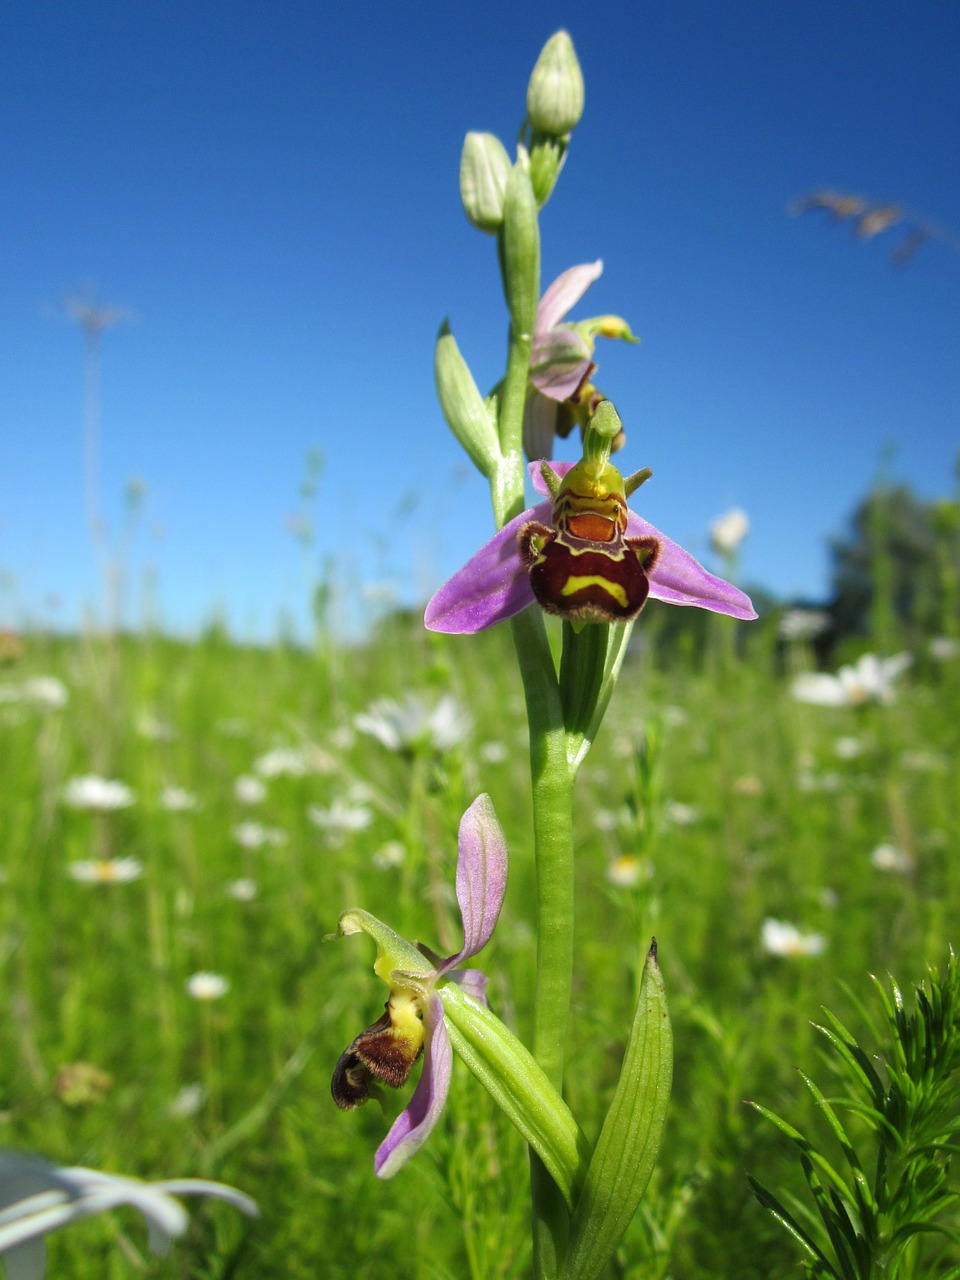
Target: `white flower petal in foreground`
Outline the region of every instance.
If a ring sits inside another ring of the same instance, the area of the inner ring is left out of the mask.
[[[41,1280],[45,1272],[44,1236],[52,1230],[76,1220],[123,1205],[131,1205],[140,1211],[147,1225],[150,1252],[165,1254],[171,1241],[184,1233],[189,1220],[184,1209],[172,1196],[200,1194],[224,1200],[248,1215],[257,1216],[256,1204],[248,1197],[228,1185],[205,1180],[185,1179],[149,1183],[80,1167],[56,1167],[38,1158],[2,1150],[0,1154],[0,1251],[7,1280]]]
[[[189,976],[186,985],[186,990],[191,997],[199,1001],[212,1001],[223,997],[229,990],[230,984],[224,976],[208,971],[201,971]]]
[[[770,918],[763,920],[761,932],[761,939],[763,947],[769,954],[787,957],[803,957],[821,955],[828,945],[823,935],[814,933],[804,934],[793,924]]]
[[[66,783],[63,792],[63,802],[71,807],[84,810],[111,811],[127,807],[135,803],[135,796],[127,785],[117,780],[106,779],[96,775],[85,775],[72,778]]]
[[[802,673],[795,678],[791,687],[793,697],[797,700],[818,705],[845,707],[857,706],[872,702],[888,704],[895,700],[894,680],[913,662],[910,654],[903,653],[884,659],[872,654],[863,654],[856,664],[841,667],[835,676],[825,673]]]
[[[68,864],[68,873],[75,880],[82,883],[97,884],[127,883],[139,878],[143,872],[142,862],[130,857],[86,860],[76,860]]]

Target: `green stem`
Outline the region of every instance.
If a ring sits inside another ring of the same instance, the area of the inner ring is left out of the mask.
[[[524,688],[529,728],[537,889],[537,959],[533,1053],[553,1085],[561,1092],[572,989],[573,921],[572,771],[567,760],[567,738],[557,676],[541,611],[527,608],[515,617],[511,624]],[[540,261],[537,208],[528,174],[517,164],[510,172],[505,197],[504,223],[497,241],[505,295],[510,315],[509,348],[498,421],[501,459],[491,478],[491,495],[498,529],[523,509],[524,480],[522,429],[539,287]],[[535,1277],[539,1280],[555,1280],[565,1255],[569,1216],[560,1191],[536,1155],[531,1156]]]

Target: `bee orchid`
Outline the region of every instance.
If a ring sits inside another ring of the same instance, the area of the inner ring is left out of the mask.
[[[403,1085],[417,1060],[423,1056],[422,1073],[415,1092],[376,1153],[374,1170],[382,1178],[391,1178],[422,1145],[434,1127],[446,1101],[452,1070],[453,1051],[438,986],[452,980],[475,1001],[485,1007],[486,977],[478,970],[460,967],[483,948],[491,936],[503,902],[507,876],[507,852],[503,834],[489,797],[481,794],[464,814],[459,827],[456,891],[462,917],[464,944],[458,952],[443,960],[425,947],[406,941],[366,911],[351,910],[339,917],[338,936],[366,932],[378,945],[375,973],[391,988],[384,1014],[349,1045],[337,1063],[332,1082],[333,1100],[343,1109],[350,1109],[365,1101],[380,1081],[395,1088]]]
[[[629,508],[626,499],[651,473],[640,472],[625,481],[602,448],[595,454],[587,452],[579,464],[536,462],[528,468],[534,487],[549,498],[512,519],[431,598],[424,617],[429,630],[455,634],[474,633],[511,617],[536,602],[547,611],[575,622],[626,622],[637,616],[648,597],[676,605],[697,607],[747,620],[757,617],[748,597],[733,585],[709,573],[692,556]]]

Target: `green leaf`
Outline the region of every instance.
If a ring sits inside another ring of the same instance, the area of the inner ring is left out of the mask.
[[[797,1220],[782,1204],[776,1197],[752,1176],[748,1174],[748,1181],[761,1205],[768,1210],[793,1237],[810,1256],[815,1259],[826,1274],[838,1278],[838,1274],[817,1244]]]
[[[663,982],[654,943],[648,952],[642,976],[638,1004],[617,1087],[586,1174],[586,1181],[572,1218],[568,1254],[562,1273],[563,1280],[591,1280],[598,1276],[611,1257],[633,1217],[651,1175],[660,1147],[672,1081],[672,1035]]]

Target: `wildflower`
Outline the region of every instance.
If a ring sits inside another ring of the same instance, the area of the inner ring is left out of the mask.
[[[746,797],[757,797],[763,794],[764,787],[761,779],[755,775],[746,774],[736,778],[732,784],[732,790],[734,794]]]
[[[37,1157],[2,1150],[0,1154],[0,1253],[9,1280],[42,1280],[45,1264],[42,1237],[63,1225],[127,1203],[140,1211],[149,1227],[149,1249],[156,1254],[165,1254],[171,1241],[185,1232],[188,1220],[184,1209],[172,1196],[198,1194],[223,1199],[250,1216],[256,1216],[257,1208],[253,1200],[225,1184],[204,1180],[187,1179],[147,1182],[79,1167],[57,1167]]]
[[[377,739],[389,750],[397,752],[409,752],[425,747],[440,752],[449,750],[465,738],[470,728],[470,720],[457,701],[450,695],[444,695],[433,708],[429,708],[421,696],[410,693],[401,702],[388,698],[381,698],[372,703],[366,711],[357,715],[354,722],[357,729]]]
[[[643,882],[652,878],[654,873],[653,865],[647,860],[634,855],[621,855],[609,864],[606,871],[606,877],[609,882],[617,887],[634,888]]]
[[[668,800],[664,806],[663,815],[665,825],[688,826],[695,824],[700,819],[700,811],[696,806],[685,803]]]
[[[113,1086],[114,1082],[111,1076],[93,1063],[82,1061],[65,1064],[58,1069],[53,1086],[53,1095],[67,1107],[81,1107],[100,1102]]]
[[[580,121],[584,106],[584,85],[582,73],[569,33],[561,30],[552,36],[541,51],[530,78],[527,90],[527,116],[533,128],[539,132],[551,135],[568,135]]]
[[[279,746],[265,753],[256,759],[253,766],[254,772],[263,778],[273,778],[281,776],[304,777],[311,771],[311,765],[306,752],[298,748]]]
[[[198,800],[194,794],[179,786],[171,785],[163,788],[160,798],[161,807],[171,812],[186,812],[196,810],[198,806]]]
[[[144,711],[138,717],[136,723],[136,730],[139,736],[148,741],[161,742],[173,741],[177,736],[176,729],[169,723],[149,711]]]
[[[960,653],[960,643],[957,639],[947,636],[937,636],[931,638],[928,643],[928,649],[931,656],[939,661],[950,661]]]
[[[880,844],[870,853],[870,860],[873,867],[882,871],[900,874],[909,874],[914,868],[914,862],[910,855],[903,850],[890,844]]]
[[[369,809],[361,805],[353,805],[337,797],[327,809],[314,804],[308,807],[308,818],[316,826],[334,836],[338,836],[363,830],[371,824],[374,816]]]
[[[141,862],[131,857],[76,860],[68,864],[68,873],[75,880],[81,883],[98,884],[127,883],[137,879],[141,876],[143,868]]]
[[[841,736],[834,742],[834,752],[837,757],[844,760],[851,760],[861,756],[863,749],[863,743],[861,739],[851,736]]]
[[[886,705],[895,701],[894,681],[911,664],[912,658],[907,652],[883,659],[873,654],[865,654],[854,664],[841,667],[836,675],[825,673],[802,673],[795,678],[791,687],[792,696],[799,701],[826,706],[852,707],[871,702]]]
[[[545,609],[575,621],[627,622],[639,612],[648,597],[679,605],[694,606],[744,619],[757,617],[745,593],[706,571],[694,558],[626,507],[626,496],[650,474],[643,471],[626,481],[608,460],[610,442],[596,454],[590,453],[579,463],[531,464],[529,470],[536,489],[553,494],[553,501],[543,502],[514,518],[435,594],[425,610],[426,628],[447,633],[472,633],[511,617],[536,601]]]
[[[199,1113],[205,1102],[207,1094],[204,1084],[197,1082],[182,1086],[167,1107],[168,1114],[175,1118],[189,1118]]]
[[[827,944],[824,936],[816,933],[804,934],[793,924],[770,918],[763,920],[761,932],[762,947],[770,954],[787,957],[803,957],[820,955],[825,949]]]
[[[829,629],[831,622],[829,615],[823,611],[799,608],[786,610],[780,620],[778,630],[780,638],[787,642],[806,643],[817,638]]]
[[[736,552],[749,531],[749,518],[741,508],[732,508],[710,523],[710,539],[713,550],[724,557],[730,557]]]
[[[525,404],[523,430],[524,449],[529,459],[551,459],[555,435],[565,439],[576,425],[585,428],[601,396],[589,380],[596,368],[592,359],[596,335],[637,342],[625,321],[616,316],[603,316],[575,323],[564,323],[564,317],[603,271],[602,259],[572,267],[556,278],[541,298],[536,314],[529,376],[532,389]]]
[[[373,854],[372,859],[373,864],[377,869],[384,870],[400,867],[406,859],[406,850],[403,844],[398,841],[387,841]]]
[[[203,1002],[208,1002],[222,998],[229,990],[230,985],[227,979],[221,975],[207,971],[199,971],[190,976],[186,983],[186,990],[193,999]]]
[[[242,847],[252,850],[264,847],[280,847],[286,843],[287,837],[285,832],[278,828],[251,821],[247,821],[237,824],[233,829],[233,836]]]
[[[241,803],[251,805],[260,803],[265,799],[267,791],[266,786],[260,778],[250,775],[241,775],[234,782],[234,797]]]
[[[509,757],[509,753],[505,744],[497,740],[491,740],[481,744],[478,750],[478,757],[483,763],[494,765],[505,763]]]
[[[452,1069],[452,1048],[437,984],[448,980],[457,982],[475,1000],[486,1006],[486,977],[478,970],[459,968],[485,946],[494,929],[504,897],[507,874],[507,855],[503,834],[488,796],[480,795],[465,813],[459,827],[456,889],[465,939],[461,950],[445,960],[402,939],[387,926],[363,910],[348,911],[339,918],[339,936],[365,932],[377,943],[378,955],[373,969],[391,988],[384,1015],[350,1044],[337,1063],[332,1082],[333,1098],[342,1109],[350,1109],[366,1101],[377,1081],[399,1088],[422,1053],[424,1061],[421,1077],[410,1103],[399,1116],[375,1155],[375,1170],[380,1177],[389,1178],[419,1149],[434,1127],[446,1101]]]
[[[130,788],[120,781],[107,779],[94,775],[86,775],[70,779],[64,787],[63,796],[64,803],[71,807],[84,810],[109,811],[125,808],[135,803],[135,797]]]
[[[226,892],[234,900],[245,903],[254,900],[257,895],[258,887],[253,878],[242,877],[226,883]]]
[[[20,686],[20,694],[22,700],[35,706],[51,709],[62,709],[69,701],[69,693],[63,682],[56,677],[40,675],[25,679]]]

